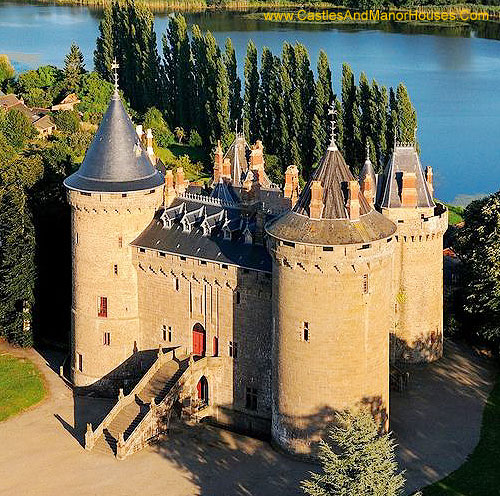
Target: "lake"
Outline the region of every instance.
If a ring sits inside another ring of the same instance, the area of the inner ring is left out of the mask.
[[[302,42],[308,47],[314,67],[320,48],[328,53],[334,76],[334,88],[339,92],[341,63],[348,62],[358,75],[362,71],[386,86],[395,86],[401,81],[405,81],[417,110],[419,125],[418,134],[423,165],[432,165],[435,172],[436,196],[446,201],[461,202],[466,197],[497,191],[500,187],[500,41],[477,37],[474,32],[461,36],[454,36],[442,31],[438,34],[410,33],[404,26],[383,30],[361,28],[347,29],[332,25],[278,24],[247,18],[241,13],[212,12],[186,14],[189,24],[197,23],[204,29],[210,29],[221,44],[229,35],[234,43],[241,69],[247,41],[252,38],[260,50],[265,45],[278,54],[284,40]],[[87,68],[92,68],[92,59],[101,11],[86,7],[0,2],[0,53],[8,53],[19,71],[45,64],[63,65],[65,56],[73,40],[79,45],[85,57]],[[166,13],[156,14],[156,29],[160,39],[168,21]]]

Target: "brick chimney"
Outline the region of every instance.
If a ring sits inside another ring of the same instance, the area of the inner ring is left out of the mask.
[[[264,175],[264,164],[263,145],[261,141],[257,140],[255,144],[251,146],[250,163],[250,169],[255,172],[260,184],[262,184]]]
[[[350,221],[351,220],[359,220],[360,215],[359,192],[360,191],[359,187],[359,183],[355,180],[349,180],[348,183],[348,193],[347,204],[346,206]]]
[[[431,166],[427,166],[425,170],[425,177],[429,191],[432,197],[434,195],[433,180],[433,170]]]
[[[249,170],[243,183],[243,188],[242,195],[244,202],[254,202],[260,200],[260,185],[257,174],[253,170]]]
[[[147,129],[146,137],[147,149],[147,153],[150,159],[153,164],[156,164],[156,157],[154,153],[153,146],[153,136],[152,131],[151,129]]]
[[[167,208],[176,196],[176,192],[174,186],[174,179],[172,170],[169,169],[166,171],[165,178],[164,203]]]
[[[291,165],[286,169],[285,176],[284,198],[287,205],[290,205],[292,209],[297,201],[299,193],[298,169],[295,165]]]
[[[312,181],[311,188],[311,198],[309,208],[309,214],[310,218],[315,219],[320,219],[321,217],[324,206],[323,201],[323,188],[320,181],[314,180],[316,181]]]
[[[222,178],[226,179],[231,180],[231,163],[229,158],[225,158],[222,165]]]
[[[189,183],[189,181],[186,181],[184,176],[184,172],[182,167],[178,167],[176,171],[175,186],[176,193],[179,195],[184,193],[186,190],[187,186]]]
[[[223,162],[223,149],[222,149],[220,140],[218,140],[217,145],[215,152],[214,158],[214,162],[213,177],[214,183],[218,183],[220,178],[222,174]]]
[[[401,207],[416,207],[417,205],[416,173],[404,172],[402,174],[401,201]]]
[[[361,183],[361,190],[364,197],[369,205],[373,208],[374,201],[373,194],[374,185],[372,184],[373,180],[371,176],[367,175]]]

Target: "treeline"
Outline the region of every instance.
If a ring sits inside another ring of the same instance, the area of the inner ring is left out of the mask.
[[[158,54],[152,14],[145,8],[128,1],[126,6],[116,3],[107,9],[100,25],[100,32],[94,56],[95,69],[106,79],[112,80],[112,64],[115,57],[119,62],[120,87],[135,109],[143,114],[153,106],[160,110],[171,129],[178,127],[200,134],[205,151],[209,155],[219,138],[226,146],[232,141],[236,129],[243,129],[250,143],[260,138],[265,145],[272,176],[278,181],[290,163],[298,165],[305,179],[318,163],[329,141],[329,107],[335,106],[338,134],[337,141],[350,165],[356,170],[364,163],[366,143],[370,144],[371,159],[378,169],[382,168],[393,146],[395,130],[400,141],[413,141],[416,127],[416,114],[405,86],[401,83],[396,90],[385,88],[362,73],[357,84],[352,70],[347,64],[343,65],[341,94],[337,96],[332,88],[332,73],[326,53],[321,50],[314,76],[308,51],[304,45],[285,42],[280,57],[264,47],[260,59],[253,41],[248,43],[244,69],[244,83],[239,79],[235,51],[230,38],[222,49],[209,31],[204,33],[194,24],[190,40],[185,18],[181,15],[172,16],[162,40],[162,56]]]
[[[81,99],[80,109],[86,122],[83,127],[77,111],[63,111],[52,114],[58,130],[46,139],[40,139],[30,119],[25,112],[14,107],[6,111],[0,109],[0,335],[18,346],[31,346],[42,328],[44,337],[63,343],[69,333],[71,298],[71,239],[69,211],[62,182],[82,158],[92,138],[92,122],[99,122],[113,92],[113,86],[94,72],[85,71],[82,53],[75,44],[67,55],[63,70],[48,65],[20,74],[17,79],[7,58],[0,59],[0,88],[7,93],[14,93],[23,99],[27,107],[49,107],[74,90]]]

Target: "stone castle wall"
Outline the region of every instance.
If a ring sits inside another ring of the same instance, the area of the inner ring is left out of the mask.
[[[132,263],[132,249],[129,245],[149,224],[155,212],[162,202],[163,187],[151,191],[123,194],[82,193],[68,190],[68,199],[71,206],[72,232],[72,258],[73,280],[71,350],[71,372],[75,386],[85,386],[105,379],[118,366],[131,356],[139,337],[139,320],[137,296],[137,275]],[[98,317],[101,296],[107,298],[107,317]],[[109,345],[105,344],[105,333],[109,333]]]
[[[333,419],[335,411],[358,406],[367,406],[377,418],[387,425],[389,402],[389,335],[393,322],[392,270],[394,239],[389,238],[367,244],[329,247],[311,246],[272,239],[270,245],[273,256],[273,311],[274,321],[273,344],[273,377],[272,430],[273,440],[286,451],[306,455],[313,453],[315,445]],[[303,334],[307,326],[308,336]]]
[[[391,219],[397,225],[393,280],[394,292],[394,329],[391,335],[391,360],[402,360],[410,362],[419,362],[436,360],[442,356],[443,342],[443,236],[448,224],[447,211],[439,206],[434,208],[409,208],[383,209],[382,213]]]
[[[139,345],[143,350],[163,346],[179,346],[189,353],[193,352],[193,327],[200,323],[206,334],[206,356],[216,356],[204,372],[209,386],[209,401],[216,421],[244,431],[262,434],[269,429],[270,408],[271,282],[270,273],[239,268],[232,266],[138,248],[134,248],[134,262],[138,276],[139,316],[141,331]],[[246,387],[255,388],[257,396],[257,410],[246,409]],[[190,393],[196,397],[196,387]],[[217,337],[217,347],[213,346]]]

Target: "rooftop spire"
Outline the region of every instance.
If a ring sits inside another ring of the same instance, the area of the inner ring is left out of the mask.
[[[336,121],[336,117],[337,113],[335,105],[335,104],[332,100],[332,103],[329,109],[328,113],[331,117],[331,139],[329,147],[329,149],[334,150],[338,150],[335,139]]]
[[[119,64],[117,62],[116,57],[115,57],[112,64],[111,69],[113,70],[114,82],[114,96],[118,96],[119,93],[118,92],[119,88],[118,83],[118,76],[117,69],[119,68]]]

